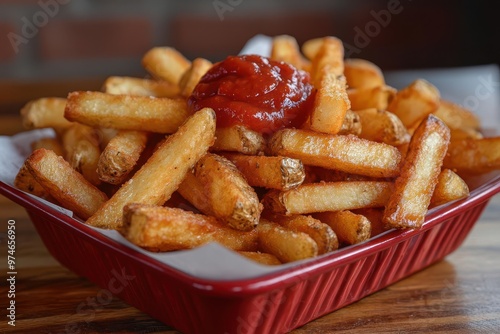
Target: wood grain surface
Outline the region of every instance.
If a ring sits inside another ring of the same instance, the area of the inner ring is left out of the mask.
[[[493,198],[480,219],[462,246],[442,261],[349,306],[320,318],[292,332],[297,334],[326,333],[500,333],[500,195]],[[23,208],[4,197],[0,196],[0,297],[0,333],[179,333],[172,328],[154,319],[115,297],[94,307],[95,312],[83,314],[78,313],[79,304],[93,302],[101,289],[58,264],[47,251]],[[16,221],[16,327],[7,325],[6,308],[8,303],[6,278],[7,266],[7,222],[10,218]],[[12,134],[20,129],[16,119],[0,116],[0,134]]]

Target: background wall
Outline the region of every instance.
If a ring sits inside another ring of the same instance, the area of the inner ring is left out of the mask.
[[[337,36],[345,42],[347,56],[370,59],[386,70],[413,68],[448,67],[498,63],[500,57],[497,27],[490,1],[370,0],[341,1],[323,0],[304,1],[300,0],[205,0],[191,1],[157,0],[2,0],[0,4],[0,102],[3,111],[17,111],[20,104],[32,97],[29,92],[33,85],[45,84],[35,94],[64,96],[68,91],[79,89],[98,89],[101,82],[109,75],[146,76],[140,64],[141,56],[151,47],[159,45],[173,45],[189,58],[201,56],[216,61],[238,52],[248,38],[259,33],[271,35],[288,34],[295,36],[300,43],[310,38],[327,35]]]

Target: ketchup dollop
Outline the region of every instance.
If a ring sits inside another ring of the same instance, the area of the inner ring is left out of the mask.
[[[310,82],[309,74],[283,62],[275,61],[265,57],[254,55],[244,55],[240,56],[231,56],[213,66],[201,79],[188,100],[188,107],[191,113],[208,106],[216,112],[218,127],[228,127],[234,125],[243,125],[255,131],[265,134],[270,134],[284,127],[298,127],[306,120],[314,100],[314,90]]]

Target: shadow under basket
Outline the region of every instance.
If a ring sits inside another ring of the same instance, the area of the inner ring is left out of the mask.
[[[184,333],[280,333],[287,332],[319,317],[357,301],[402,279],[442,259],[460,246],[479,218],[491,197],[500,191],[500,173],[495,173],[474,186],[469,197],[434,209],[429,212],[423,226],[417,230],[390,230],[363,243],[347,247],[298,264],[274,273],[243,280],[208,280],[188,275],[106,237],[78,221],[63,214],[5,183],[0,182],[0,193],[26,208],[40,237],[53,257],[75,273],[86,278],[142,311]]]

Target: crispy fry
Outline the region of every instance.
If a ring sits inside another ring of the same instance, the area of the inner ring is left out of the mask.
[[[240,251],[239,254],[249,259],[264,265],[280,265],[281,263],[276,256],[268,253],[256,252]]]
[[[311,81],[315,84],[320,82],[322,77],[325,73],[324,70],[327,69],[335,76],[343,76],[344,68],[344,49],[342,41],[335,37],[330,36],[322,38],[321,43],[317,51],[312,60],[310,74],[311,72]]]
[[[294,37],[287,35],[280,35],[273,38],[270,58],[274,60],[288,63],[299,69],[304,69],[304,67],[307,67],[307,61],[305,60],[300,52],[300,49],[296,40]]]
[[[395,182],[395,188],[386,206],[383,219],[386,226],[396,228],[419,228],[423,224],[438,178],[449,143],[450,135],[448,127],[440,120],[431,114],[424,119],[416,130],[410,142],[407,155],[401,168],[401,173]]]
[[[22,108],[20,112],[22,119],[23,126],[28,129],[43,128],[52,127],[58,129],[64,129],[70,126],[71,122],[64,117],[64,111],[66,104],[66,99],[64,98],[48,97],[50,98],[41,98],[29,102]]]
[[[310,236],[316,243],[318,247],[318,255],[324,254],[332,251],[338,249],[339,243],[337,236],[330,226],[321,222],[321,221],[310,216],[300,215],[293,215],[287,216],[279,214],[269,214],[265,218],[295,232],[303,232]]]
[[[212,151],[226,151],[239,152],[244,154],[255,155],[262,154],[266,147],[266,142],[262,134],[242,126],[237,125],[230,127],[216,129],[216,139],[214,144],[211,148]]]
[[[323,69],[323,75],[318,78],[317,86],[318,90],[315,96],[314,105],[311,112],[310,119],[310,129],[319,132],[334,134],[338,133],[341,129],[345,119],[347,110],[351,107],[346,91],[346,83],[344,75],[338,76],[328,66]]]
[[[31,194],[45,199],[49,197],[48,193],[38,182],[34,177],[29,170],[26,161],[19,170],[14,180],[14,186],[23,191],[27,192]]]
[[[347,82],[347,86],[351,88],[370,88],[384,86],[385,82],[383,74],[381,70],[378,66],[371,62],[367,60],[356,58],[349,58],[344,60],[344,74],[346,78]]]
[[[180,194],[202,212],[208,215],[212,215],[235,229],[247,231],[253,229],[258,223],[262,209],[257,196],[254,190],[247,182],[243,176],[232,162],[221,156],[209,153],[202,157],[194,167],[192,175],[186,175],[186,179],[180,186],[178,190]]]
[[[61,144],[56,138],[50,137],[44,137],[46,138],[41,138],[31,143],[31,147],[32,151],[33,151],[39,148],[44,148],[49,149],[55,152],[57,155],[62,156],[64,155],[64,150]]]
[[[344,120],[338,134],[343,135],[353,134],[354,135],[359,136],[362,130],[362,126],[359,115],[355,112],[351,110],[347,110]]]
[[[75,123],[66,130],[62,136],[62,144],[65,152],[64,157],[74,169],[81,173],[88,181],[97,186],[101,183],[101,182],[97,173],[97,166],[101,152],[100,147],[98,131],[95,129],[79,123]]]
[[[158,79],[164,80],[177,86],[182,76],[189,67],[190,63],[183,55],[173,48],[169,47],[155,47],[150,50],[143,56],[142,61],[143,67],[154,77]]]
[[[309,131],[293,129],[283,129],[274,134],[269,143],[270,151],[275,155],[279,155],[286,156],[302,160],[304,164],[345,171],[351,173],[376,177],[393,177],[399,174],[400,153],[396,148],[386,144],[373,142],[350,135],[345,136],[322,134]]]
[[[451,169],[461,175],[486,173],[500,168],[500,137],[492,137],[475,140],[471,139],[459,140],[451,142],[446,156],[442,167]]]
[[[361,125],[361,132],[359,136],[366,139],[387,144],[394,146],[398,146],[410,142],[410,136],[406,128],[397,116],[387,111],[370,108],[372,109],[367,109],[356,111],[360,119]]]
[[[438,109],[440,101],[440,94],[438,90],[435,86],[424,80],[418,79],[405,88],[399,91],[393,99],[387,108],[387,110],[395,114],[403,123],[408,128],[414,127],[428,115],[435,112]]]
[[[180,94],[178,86],[166,81],[130,77],[114,76],[110,76],[105,82],[103,86],[103,90],[105,93],[117,95],[127,95],[148,96],[174,98]]]
[[[124,207],[123,224],[122,232],[127,239],[133,243],[148,250],[158,252],[187,249],[194,248],[212,242],[216,242],[228,248],[238,251],[258,251],[258,234],[255,229],[249,232],[237,231],[222,224],[213,217],[202,215],[176,208],[131,203]]]
[[[348,210],[344,210],[342,211],[335,211],[315,213],[313,217],[328,225],[334,232],[337,236],[340,243],[350,245],[362,242],[370,238],[371,232],[371,225],[369,220],[364,216],[352,212]]]
[[[434,115],[441,119],[450,129],[467,129],[480,130],[480,121],[477,115],[473,114],[472,112],[467,109],[460,106],[450,101],[440,99],[439,107],[435,110]]]
[[[223,155],[235,164],[238,169],[243,175],[247,181],[251,186],[282,190],[289,190],[299,185],[304,181],[305,175],[304,166],[300,160],[286,157],[254,156],[239,154],[227,154]]]
[[[26,161],[28,169],[37,181],[49,194],[66,208],[73,211],[76,215],[83,219],[86,219],[96,212],[107,200],[107,196],[84,178],[81,174],[76,171],[61,157],[56,155],[53,151],[42,148],[33,152]]]
[[[122,130],[113,138],[112,138],[101,154],[98,161],[97,167],[97,171],[99,179],[108,183],[118,185],[124,182],[137,163],[143,150],[145,149],[148,138],[148,133],[142,131]]]
[[[318,255],[318,247],[315,241],[308,235],[302,232],[295,232],[283,227],[278,224],[270,222],[262,218],[257,228],[259,239],[260,248],[265,252],[275,255],[281,262],[285,263],[304,259],[314,257]]]
[[[179,130],[162,143],[148,160],[133,177],[124,184],[94,215],[87,220],[87,224],[108,229],[120,229],[122,225],[122,210],[125,205],[133,202],[145,204],[160,205],[164,203],[178,187],[188,171],[208,149],[213,142],[215,130],[215,112],[209,108],[204,108],[194,114],[181,126]]]
[[[370,222],[371,228],[371,232],[370,237],[373,237],[382,233],[386,231],[383,221],[383,216],[384,208],[363,208],[361,209],[357,209],[352,212],[359,214],[367,218]]]
[[[480,131],[470,128],[457,128],[455,129],[450,129],[450,135],[451,141],[457,141],[467,139],[480,139],[484,138],[484,137]]]
[[[449,202],[467,197],[469,194],[469,188],[466,182],[458,175],[449,169],[445,169],[439,174],[437,184],[432,195],[430,203],[430,208],[435,207]]]
[[[195,87],[206,72],[212,67],[212,63],[205,59],[201,58],[197,58],[193,60],[191,65],[182,76],[179,82],[179,86],[181,93],[181,95],[187,98],[191,95]]]
[[[352,110],[356,111],[365,109],[374,108],[380,110],[386,110],[389,104],[392,100],[396,94],[396,89],[386,85],[382,86],[357,88],[351,88],[347,89],[348,98],[349,98]]]
[[[115,95],[98,92],[73,92],[68,95],[68,99],[64,115],[67,119],[79,122],[96,127],[104,127],[129,130],[147,131],[161,133],[171,133],[175,132],[188,116],[186,101],[180,99],[158,98],[142,96],[119,95]]]
[[[392,182],[380,181],[350,181],[346,182],[326,182],[307,184],[303,184],[291,190],[285,191],[270,191],[264,196],[263,201],[265,208],[277,213],[290,214],[302,214],[331,211],[350,210],[359,208],[376,207],[380,207],[386,204],[393,189]]]

